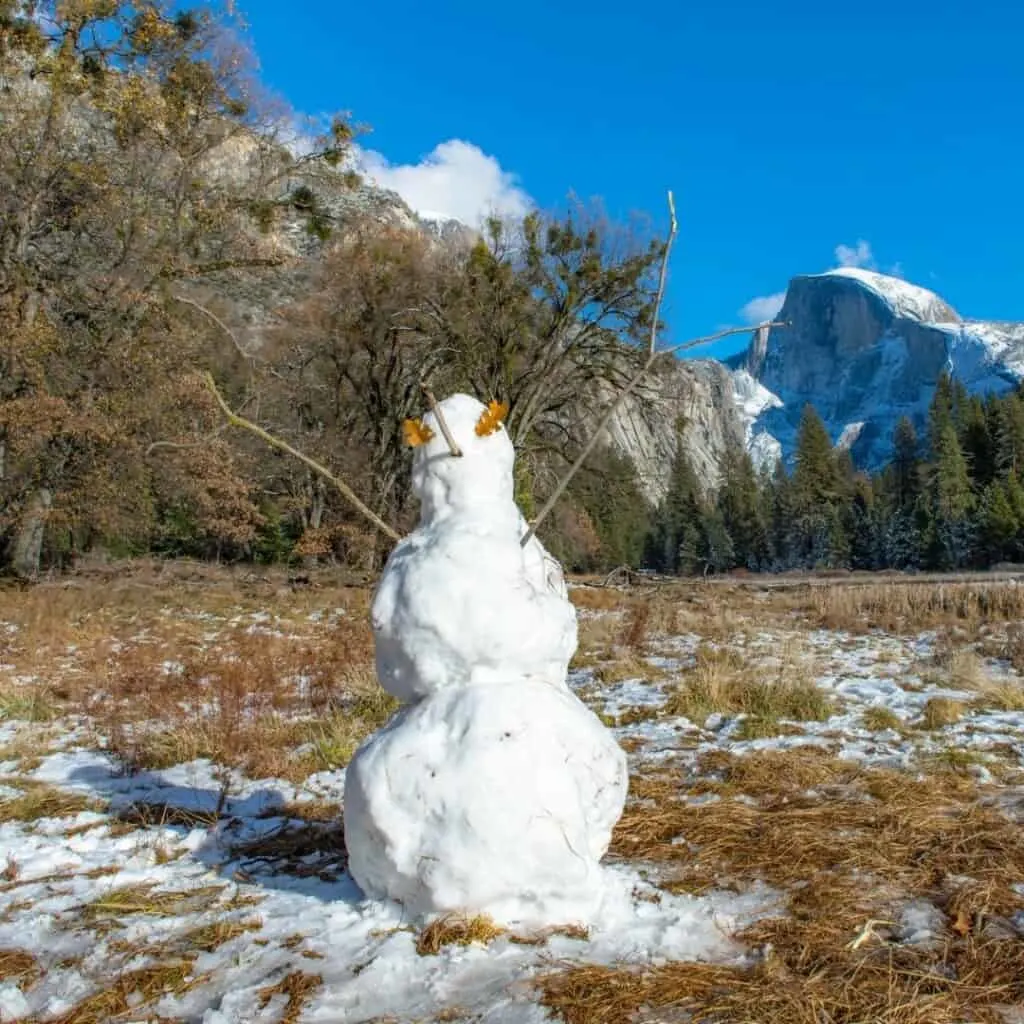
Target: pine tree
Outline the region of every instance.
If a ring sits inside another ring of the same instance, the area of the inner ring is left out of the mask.
[[[808,404],[804,408],[799,429],[792,488],[794,514],[793,535],[797,560],[808,567],[824,568],[847,564],[849,556],[848,526],[850,522],[849,505],[851,490],[852,464],[847,453],[835,453],[825,425],[813,407]]]
[[[767,531],[758,476],[749,453],[738,447],[726,451],[723,468],[723,481],[717,496],[717,505],[723,525],[729,536],[733,547],[734,564],[755,570],[761,567],[767,556]]]
[[[654,524],[647,547],[647,563],[663,573],[692,572],[699,561],[701,503],[699,486],[686,452],[680,444],[673,465],[668,490],[654,517]]]
[[[953,422],[949,418],[942,427],[936,440],[934,463],[931,470],[929,541],[929,559],[934,568],[945,569],[964,567],[969,562],[971,555],[972,525],[970,517],[974,502],[968,469]]]
[[[719,510],[713,506],[709,506],[703,511],[700,522],[699,556],[708,571],[719,573],[731,569],[735,563],[735,553],[732,539]]]
[[[869,570],[880,568],[882,559],[881,548],[882,525],[880,521],[879,510],[881,502],[876,501],[870,480],[862,477],[857,481],[851,506],[852,520],[849,531],[850,543],[850,563],[854,569]]]
[[[983,493],[979,510],[979,550],[986,564],[1007,560],[1013,557],[1015,544],[1021,525],[1007,492],[1007,488],[1000,481],[992,481]]]
[[[968,399],[962,411],[961,442],[973,482],[978,488],[984,488],[996,476],[996,457],[994,441],[990,433],[984,403],[980,397],[974,395]]]
[[[996,471],[1004,476],[1012,472],[1019,476],[1024,469],[1024,400],[1018,391],[1000,398],[996,406],[994,432],[994,459]]]
[[[973,506],[973,497],[967,463],[953,424],[948,422],[943,428],[938,439],[933,472],[933,494],[935,511],[938,516],[950,520],[965,519]]]
[[[808,404],[804,408],[799,426],[793,478],[793,489],[794,499],[799,509],[804,512],[813,510],[825,503],[835,501],[839,495],[839,484],[836,460],[834,456],[832,441],[822,420],[812,405]]]
[[[780,459],[776,464],[773,474],[766,482],[764,503],[769,513],[769,540],[770,564],[774,570],[779,571],[791,568],[796,565],[796,558],[794,538],[794,524],[795,512],[792,480],[787,472],[784,462]]]
[[[928,437],[931,456],[934,459],[938,450],[940,438],[945,427],[953,422],[953,407],[954,401],[952,380],[948,372],[943,371],[938,378],[933,396],[930,404],[928,416]]]
[[[893,445],[894,451],[892,463],[893,496],[897,509],[907,509],[914,505],[921,490],[919,444],[916,431],[911,420],[905,416],[899,420],[894,432]]]

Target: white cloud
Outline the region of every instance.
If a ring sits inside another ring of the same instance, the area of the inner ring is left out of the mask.
[[[839,265],[845,267],[857,267],[872,268],[874,264],[874,257],[869,243],[861,238],[853,248],[842,243],[834,249],[835,258]]]
[[[740,316],[749,323],[756,324],[773,320],[781,309],[786,295],[785,290],[773,294],[754,298],[745,304],[740,311]]]
[[[498,160],[471,143],[454,139],[439,144],[417,164],[393,165],[380,153],[364,149],[358,160],[364,174],[382,187],[396,191],[419,215],[455,219],[475,228],[488,215],[516,218],[525,215],[533,205],[532,200],[519,186],[514,175],[502,168]]]

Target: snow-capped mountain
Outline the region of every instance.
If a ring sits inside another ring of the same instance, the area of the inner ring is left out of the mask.
[[[799,276],[791,280],[779,318],[791,326],[772,329],[765,338],[755,339],[745,354],[731,361],[735,410],[742,420],[748,448],[761,463],[792,455],[803,406],[813,403],[837,444],[849,448],[858,466],[877,467],[889,458],[895,424],[906,414],[921,428],[939,376],[945,370],[974,393],[999,392],[1014,386],[1024,375],[1024,324],[965,320],[938,295],[903,280],[858,268],[840,268],[823,274]]]

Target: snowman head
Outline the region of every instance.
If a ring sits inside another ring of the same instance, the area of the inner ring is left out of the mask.
[[[408,420],[404,423],[406,438],[415,448],[412,471],[412,489],[421,502],[421,519],[425,522],[447,515],[480,511],[492,517],[500,512],[513,516],[517,514],[513,499],[513,445],[502,423],[504,408],[493,402],[488,407],[469,395],[455,394],[438,403],[441,416],[461,454],[457,456],[452,453],[434,411],[429,412],[420,420]]]

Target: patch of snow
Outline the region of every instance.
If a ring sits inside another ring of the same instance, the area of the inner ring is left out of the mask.
[[[782,456],[782,446],[779,440],[764,429],[751,434],[747,444],[747,449],[755,465],[759,469],[764,470],[774,468]]]
[[[896,927],[896,934],[900,941],[914,945],[927,945],[944,936],[946,926],[945,915],[930,901],[923,899],[916,899],[905,904],[901,910]]]
[[[16,822],[0,828],[0,844],[21,870],[17,883],[0,891],[0,948],[20,948],[38,958],[46,970],[40,982],[24,991],[9,983],[0,990],[0,1014],[55,1017],[98,990],[129,963],[118,949],[119,940],[154,946],[175,941],[195,927],[227,920],[253,920],[256,929],[198,956],[193,969],[205,982],[179,997],[165,997],[153,1011],[168,1016],[230,1024],[262,1019],[260,991],[293,970],[316,971],[323,985],[311,993],[306,1012],[309,1019],[338,1020],[359,1024],[383,1017],[402,1020],[424,1019],[456,1005],[482,1022],[545,1021],[530,979],[556,960],[571,958],[598,963],[658,963],[672,958],[742,963],[746,953],[730,936],[761,917],[779,913],[779,895],[761,885],[741,895],[719,892],[701,898],[658,892],[633,869],[618,865],[606,869],[586,940],[555,935],[535,948],[500,937],[487,946],[446,947],[436,956],[419,956],[405,909],[391,901],[366,901],[347,875],[333,882],[267,873],[249,882],[236,882],[238,866],[223,843],[273,830],[275,821],[257,816],[291,795],[262,781],[258,787],[275,792],[275,799],[240,799],[225,809],[232,820],[215,830],[156,827],[114,837],[101,815],[91,815],[92,829],[78,816],[63,822],[68,828],[42,831]],[[135,779],[117,778],[103,759],[84,751],[49,758],[37,776],[99,795],[157,799],[171,797],[181,805],[208,807],[216,779],[201,763]],[[111,920],[112,928],[95,931],[80,915],[82,908],[119,887],[144,885],[181,893],[221,885],[221,895],[206,895],[170,919],[140,914]],[[192,777],[198,788],[190,794],[173,784]],[[257,907],[232,904],[238,898],[258,900]]]
[[[841,450],[849,450],[858,438],[865,425],[864,421],[857,421],[845,425],[835,445],[835,447]]]
[[[925,322],[935,322],[943,318],[942,311],[951,309],[936,293],[899,278],[893,277],[859,267],[838,267],[827,272],[827,276],[840,276],[854,279],[886,301],[896,315]]]

